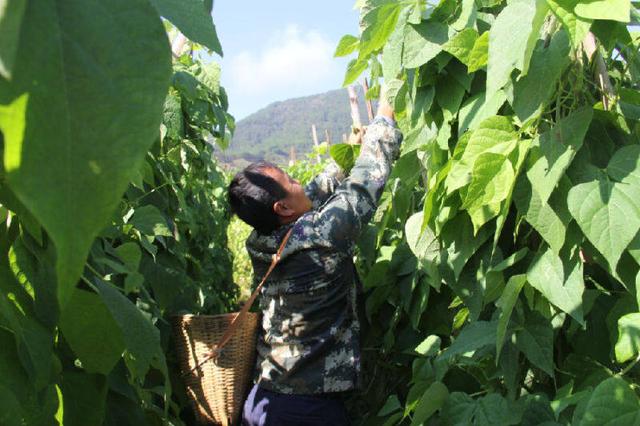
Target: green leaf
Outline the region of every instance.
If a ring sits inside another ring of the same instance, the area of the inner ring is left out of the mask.
[[[212,2],[205,0],[150,0],[151,4],[156,8],[159,14],[170,21],[187,37],[191,40],[207,47],[222,56],[223,52],[221,47],[211,15],[211,8]]]
[[[366,26],[361,36],[360,45],[360,58],[366,58],[372,53],[380,49],[384,46],[388,39],[395,29],[398,18],[402,9],[402,5],[393,2],[383,4],[371,10],[363,17],[362,22]]]
[[[550,9],[562,24],[569,34],[571,39],[571,44],[573,48],[579,47],[586,36],[591,26],[592,22],[591,20],[582,18],[575,15],[573,12],[575,5],[581,0],[546,0]]]
[[[514,200],[519,211],[525,218],[528,223],[539,233],[555,253],[559,254],[564,244],[568,225],[571,220],[571,215],[566,206],[566,196],[570,186],[568,182],[564,186],[562,193],[553,196],[549,203],[543,201],[537,191],[534,190],[530,181],[526,179],[520,179],[514,192]]]
[[[447,399],[449,394],[447,387],[443,383],[436,381],[430,385],[421,398],[416,407],[411,424],[413,426],[421,425],[443,406]]]
[[[146,205],[136,209],[129,223],[130,223],[143,234],[150,236],[167,236],[169,237],[173,235],[167,224],[166,218],[158,208],[152,205]]]
[[[108,374],[113,368],[122,355],[125,345],[122,334],[118,325],[107,308],[98,295],[84,290],[76,289],[61,314],[60,327],[66,341],[82,363],[84,369],[90,373]]]
[[[630,0],[584,0],[576,3],[574,11],[577,16],[588,19],[609,20],[619,21],[625,23],[630,22],[630,16],[631,4]]]
[[[441,52],[444,44],[448,41],[449,37],[448,32],[448,27],[444,24],[434,21],[425,21],[418,25],[407,25],[405,34],[402,61],[403,65],[407,68],[417,68],[435,58],[437,54]]]
[[[129,242],[114,248],[118,256],[128,268],[132,271],[137,271],[142,255],[140,247],[137,243]]]
[[[512,311],[516,303],[521,290],[526,282],[526,275],[522,274],[512,276],[507,283],[503,292],[496,304],[500,309],[500,315],[498,321],[496,336],[496,365],[502,350],[507,329]]]
[[[488,227],[482,229],[478,232],[474,233],[473,225],[466,214],[458,214],[455,218],[451,219],[444,225],[440,235],[441,245],[446,252],[441,253],[441,262],[439,266],[449,268],[453,273],[453,279],[458,280],[464,267],[473,255],[491,235]]]
[[[486,92],[481,92],[466,100],[460,109],[459,114],[458,133],[460,134],[466,131],[467,129],[472,130],[476,129],[482,122],[492,116],[496,115],[506,100],[506,95],[504,91],[500,90],[490,98],[486,100]]]
[[[127,364],[134,377],[140,379],[144,378],[152,362],[157,361],[165,362],[160,342],[159,330],[146,318],[142,314],[140,310],[123,295],[111,284],[96,280],[95,284],[104,303],[119,326],[125,343]]]
[[[524,123],[540,115],[553,95],[557,91],[556,84],[570,60],[569,55],[569,40],[565,32],[559,31],[552,38],[549,46],[545,48],[544,43],[540,41],[532,55],[529,72],[515,83],[513,107],[519,119]]]
[[[366,70],[368,66],[368,61],[366,60],[354,59],[349,62],[343,83],[345,87],[352,83],[356,81],[359,76]]]
[[[163,123],[167,129],[166,137],[176,140],[181,140],[184,135],[184,119],[180,95],[172,89],[167,96],[164,106],[163,119]]]
[[[535,191],[539,196],[542,202],[546,203],[562,176],[573,160],[577,152],[581,148],[593,114],[591,108],[582,108],[572,113],[558,122],[551,130],[542,134],[538,140],[538,144],[533,145],[530,156],[535,159],[528,168],[527,175]]]
[[[617,377],[611,377],[598,385],[594,390],[587,404],[580,426],[625,425],[632,425],[636,426],[640,424],[640,402],[634,391],[624,379]]]
[[[434,260],[439,251],[439,243],[433,231],[428,226],[422,229],[423,219],[423,212],[414,213],[406,222],[405,227],[405,233],[407,242],[412,252],[420,260]]]
[[[530,362],[548,374],[549,376],[554,377],[553,348],[553,329],[550,321],[536,311],[532,311],[527,316],[523,324],[523,328],[516,332],[516,336],[515,343],[518,348],[526,357]]]
[[[510,408],[506,399],[499,394],[495,393],[492,393],[479,399],[478,402],[475,414],[475,421],[473,424],[485,426],[493,426],[514,424],[518,424],[518,418],[514,419],[514,413]]]
[[[497,337],[497,321],[490,322],[484,321],[476,321],[465,326],[457,337],[449,347],[444,350],[438,358],[440,360],[445,360],[450,359],[456,356],[475,351],[481,348],[495,344]]]
[[[472,73],[486,66],[488,62],[489,52],[489,31],[486,31],[475,40],[472,48],[468,55],[468,59],[467,63],[469,73]]]
[[[64,413],[63,415],[64,425],[73,426],[98,426],[103,425],[104,421],[106,397],[107,397],[107,381],[105,377],[100,375],[92,375],[77,371],[66,371],[61,375],[62,379],[60,385],[64,399]]]
[[[607,167],[607,173],[614,179],[635,188],[640,188],[640,145],[630,145],[619,149],[611,159]]]
[[[471,179],[466,195],[463,202],[462,208],[470,210],[484,206],[499,203],[507,198],[511,187],[515,179],[514,171],[511,163],[506,156],[489,152],[480,154],[474,162]]]
[[[469,65],[470,58],[476,42],[478,38],[478,34],[476,30],[472,28],[466,28],[449,40],[443,45],[443,50],[447,51],[457,58],[466,65]],[[470,69],[469,72],[473,72]]]
[[[516,68],[524,71],[525,65],[528,61],[526,57],[527,46],[535,24],[536,12],[536,0],[524,0],[508,4],[499,14],[490,30],[489,39],[487,74],[487,84],[486,93],[488,97],[493,96],[497,91],[505,86],[509,80],[512,71]]]
[[[341,144],[335,144],[331,145],[330,150],[330,154],[334,161],[339,165],[342,170],[348,173],[353,167],[359,155],[360,151],[360,145],[356,145],[352,144],[343,143]]]
[[[490,153],[508,156],[516,146],[518,139],[508,118],[504,117],[496,116],[487,119],[481,123],[479,127],[473,132],[465,149],[459,161],[454,161],[450,172],[446,180],[446,186],[448,194],[462,187],[467,185],[471,182],[474,165],[480,155]]]
[[[47,231],[57,249],[58,298],[64,306],[81,272],[93,240],[109,221],[134,172],[139,168],[146,152],[158,135],[162,108],[170,78],[170,52],[163,26],[150,4],[145,0],[83,1],[62,7],[50,0],[37,3],[29,2],[25,11],[12,83],[0,80],[0,104],[25,107],[24,115],[29,121],[8,119],[4,114],[0,114],[0,127],[4,135],[4,166],[9,187]],[[89,16],[93,19],[78,19]]]
[[[360,39],[356,37],[351,35],[346,35],[341,38],[338,45],[335,50],[334,57],[339,57],[346,56],[354,52],[358,47]]]
[[[437,354],[440,349],[441,344],[441,340],[439,336],[435,335],[429,335],[426,339],[419,344],[415,349],[416,352],[424,356],[432,356]]]
[[[623,363],[635,358],[640,352],[640,313],[633,313],[622,316],[618,321],[618,339],[615,345],[615,353],[617,362]]]
[[[390,395],[382,408],[378,411],[377,416],[380,417],[387,416],[397,411],[402,409],[402,407],[397,396],[398,395]]]
[[[0,385],[0,424],[8,426],[22,426],[23,410],[20,403],[10,389],[1,384]]]
[[[15,62],[22,22],[26,5],[26,0],[5,0],[0,7],[0,75],[10,81]]]
[[[614,271],[621,255],[640,229],[640,187],[631,184],[615,183],[600,179],[575,186],[569,193],[568,206],[572,215],[588,239],[605,258],[613,271]]]
[[[584,284],[582,272],[582,266],[579,259],[571,261],[567,260],[564,261],[549,248],[532,262],[527,273],[527,279],[531,286],[541,292],[547,300],[560,309],[570,315],[579,323],[583,323],[583,317],[582,298],[584,291]]]

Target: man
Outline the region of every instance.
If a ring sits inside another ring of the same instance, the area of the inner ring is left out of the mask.
[[[361,152],[349,177],[345,179],[334,163],[304,188],[276,166],[265,162],[253,164],[235,176],[229,187],[229,198],[233,212],[255,228],[246,244],[254,269],[254,278],[259,281],[266,272],[285,235],[292,230],[278,264],[266,282],[261,294],[262,328],[257,344],[259,377],[244,406],[243,425],[345,425],[349,423],[340,394],[358,387],[360,371],[359,326],[356,308],[356,276],[352,259],[355,242],[361,231],[373,215],[394,161],[398,155],[402,134],[395,128],[394,111],[386,102],[382,102],[375,120],[369,125],[362,142]]]

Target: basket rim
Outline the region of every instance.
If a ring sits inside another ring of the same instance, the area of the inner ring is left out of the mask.
[[[199,318],[208,318],[212,319],[219,318],[223,318],[231,316],[236,316],[240,312],[231,312],[233,313],[219,314],[212,315],[208,314],[173,314],[168,317],[174,319],[189,319],[198,317]],[[259,315],[255,312],[247,312],[247,316],[254,315]]]

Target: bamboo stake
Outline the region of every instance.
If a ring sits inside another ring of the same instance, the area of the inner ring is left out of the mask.
[[[325,136],[327,145],[330,146],[331,144],[330,134],[328,129],[325,129]]]
[[[317,163],[321,163],[321,159],[318,151],[319,147],[319,143],[317,133],[316,125],[312,123],[312,136],[314,145],[316,149],[317,156],[316,157]]]
[[[363,90],[364,88],[365,103],[366,105],[369,122],[370,123],[372,122],[374,118],[373,113],[373,107],[372,103],[370,99],[367,99],[367,94],[369,90],[368,80],[365,77],[362,84]]]
[[[602,94],[602,98],[604,109],[609,111],[610,107],[610,101],[615,98],[615,93],[610,79],[607,70],[604,60],[598,51],[596,39],[593,33],[589,32],[582,43],[583,47],[589,61],[595,63],[595,72]]]
[[[351,115],[354,129],[358,129],[362,126],[361,122],[358,101],[358,96],[353,86],[348,86],[347,88],[349,96],[351,111]]]

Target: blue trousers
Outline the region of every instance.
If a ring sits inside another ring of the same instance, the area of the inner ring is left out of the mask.
[[[290,395],[273,392],[254,385],[244,405],[242,420],[242,426],[319,426],[323,425],[340,426],[348,426],[349,422],[343,401],[339,398],[326,395]]]

